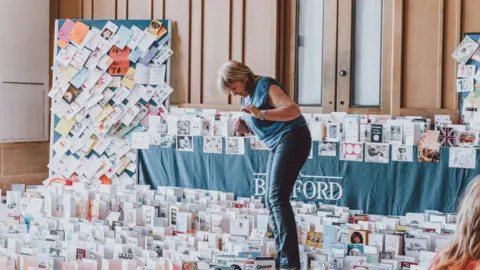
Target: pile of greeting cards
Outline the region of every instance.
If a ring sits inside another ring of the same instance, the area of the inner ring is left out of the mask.
[[[330,114],[304,114],[311,132],[313,141],[318,141],[318,155],[325,157],[337,157],[341,160],[350,161],[378,163],[401,162],[413,162],[416,158],[417,162],[440,162],[440,147],[449,147],[449,167],[472,169],[476,168],[476,148],[478,144],[478,131],[470,129],[467,125],[452,124],[449,115],[436,115],[433,124],[430,119],[415,116],[403,117],[394,117],[387,115],[356,115],[335,112]],[[203,136],[203,152],[211,154],[244,154],[246,145],[244,134],[237,134],[234,128],[237,120],[243,117],[242,113],[234,112],[221,112],[214,110],[203,110],[172,108],[169,114],[150,117],[150,130],[142,135],[144,139],[134,144],[134,148],[143,143],[144,149],[148,149],[152,145],[168,148],[174,147],[179,151],[194,151],[194,136]],[[252,150],[269,150],[263,144],[254,137],[249,137],[249,144]],[[222,145],[222,137],[224,137],[226,150]],[[309,158],[314,157],[312,152]]]
[[[91,185],[77,182],[70,186],[59,183],[37,186],[13,185],[7,194],[5,203],[0,204],[0,235],[3,241],[0,247],[0,269],[31,269],[111,269],[147,270],[154,269],[258,269],[275,270],[275,243],[268,211],[259,198],[234,198],[233,193],[172,187],[159,187],[156,191],[145,185]],[[313,269],[425,269],[437,251],[443,247],[455,231],[456,215],[430,211],[423,213],[409,213],[405,216],[366,215],[361,211],[333,205],[317,205],[291,201],[296,217],[302,270]]]
[[[132,141],[139,133],[149,129],[149,116],[163,114],[166,110],[163,104],[174,90],[165,82],[168,62],[173,53],[168,44],[170,35],[160,21],[154,20],[145,30],[134,26],[130,28],[108,21],[101,30],[90,26],[81,21],[74,21],[66,19],[58,32],[57,51],[52,68],[54,72],[54,84],[48,96],[52,99],[52,112],[56,118],[53,122],[55,134],[52,144],[53,155],[49,164],[51,176],[45,183],[63,182],[69,184],[73,182],[80,182],[98,184],[103,183],[132,184],[136,170],[137,153],[132,147]]]

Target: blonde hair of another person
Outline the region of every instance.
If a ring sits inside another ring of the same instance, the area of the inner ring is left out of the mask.
[[[260,76],[253,73],[251,69],[246,65],[234,60],[230,60],[222,65],[218,72],[217,86],[219,90],[223,91],[227,96],[231,91],[230,86],[237,82],[245,82],[245,78],[250,76],[254,81],[259,80]]]
[[[468,186],[463,196],[457,218],[457,224],[455,233],[452,239],[440,252],[437,257],[433,262],[433,269],[466,269],[469,264],[480,259],[480,176],[476,176]],[[480,267],[476,267],[476,269],[480,269]]]

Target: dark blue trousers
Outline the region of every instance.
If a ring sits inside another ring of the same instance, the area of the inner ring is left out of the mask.
[[[270,212],[270,216],[276,247],[277,255],[276,259],[277,267],[282,268],[295,268],[300,269],[300,265],[297,229],[295,218],[290,202],[290,198],[296,181],[300,171],[309,155],[312,143],[310,132],[307,126],[303,126],[285,134],[274,149],[270,152],[267,165],[267,171],[265,201],[265,205]]]

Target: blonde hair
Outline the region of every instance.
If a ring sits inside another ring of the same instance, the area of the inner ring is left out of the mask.
[[[252,72],[252,71],[248,66],[244,64],[234,60],[230,60],[221,66],[218,72],[217,85],[218,89],[222,91],[226,94],[230,94],[231,90],[230,88],[233,83],[243,81],[250,76],[251,76],[253,80],[257,80],[261,77]]]
[[[434,269],[448,269],[457,268],[464,269],[473,260],[480,260],[480,176],[476,176],[469,184],[463,196],[462,202],[458,213],[456,231],[451,241],[439,254],[433,263]]]

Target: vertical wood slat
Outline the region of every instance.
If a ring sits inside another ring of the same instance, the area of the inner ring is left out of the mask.
[[[172,20],[172,30],[171,35],[172,49],[174,53],[171,60],[171,85],[174,90],[171,97],[171,103],[184,103],[188,102],[189,68],[189,42],[190,20],[189,14],[190,6],[190,0],[165,0],[165,17]]]
[[[292,99],[294,98],[295,86],[296,52],[295,54],[296,48],[297,26],[296,22],[297,16],[297,0],[289,0],[284,12],[285,26],[285,35],[284,39],[285,47],[277,53],[284,55],[284,63],[280,63],[284,68],[283,74],[284,78],[283,82],[287,88],[289,95]],[[283,31],[280,28],[279,31]]]
[[[59,0],[59,14],[60,18],[79,19],[81,19],[82,15],[82,12],[83,4],[81,0]]]
[[[459,3],[462,7],[460,15],[461,17],[462,34],[468,32],[480,32],[479,30],[480,20],[480,16],[478,16],[478,11],[480,8],[480,1],[476,0],[463,0]],[[462,37],[463,39],[463,34]]]
[[[444,7],[445,9],[445,0],[439,0],[438,24],[438,28],[437,32],[438,36],[438,40],[437,63],[437,78],[436,101],[436,109],[442,109],[442,97],[443,75],[442,77],[444,64],[443,61],[443,55],[444,33],[444,26],[445,12]]]
[[[117,14],[116,18],[120,20],[125,19],[127,19],[127,9],[128,11],[127,2],[129,1],[125,0],[117,0]]]
[[[231,0],[232,4],[231,9],[232,9],[231,28],[232,33],[231,34],[231,44],[230,42],[231,54],[230,59],[235,60],[241,62],[243,61],[244,39],[243,33],[244,31],[244,0]],[[241,97],[235,97],[231,95],[232,104],[239,105],[241,104]]]
[[[338,23],[337,60],[337,74],[342,70],[346,71],[346,76],[337,76],[337,100],[336,98],[337,105],[336,110],[342,112],[347,112],[350,107],[351,74],[352,52],[351,53],[352,47],[352,15],[353,9],[351,0],[338,0]]]
[[[256,73],[262,75],[275,76],[276,72],[276,68],[275,64],[276,60],[276,18],[277,14],[276,9],[276,0],[270,0],[260,1],[254,0],[246,0],[245,10],[246,14],[245,29],[245,63]]]
[[[384,0],[383,3],[382,26],[382,68],[381,91],[381,100],[380,109],[382,114],[391,114],[391,107],[392,85],[392,75],[391,71],[392,65],[392,58],[391,56],[393,52],[392,50],[393,34],[392,22],[393,14],[393,0]]]
[[[83,0],[83,14],[82,18],[85,19],[92,19],[93,11],[93,0]]]
[[[337,22],[338,10],[338,1],[325,1],[324,6],[323,47],[323,68],[322,72],[319,72],[318,76],[323,76],[322,95],[322,107],[324,113],[329,113],[335,111],[336,103],[335,95],[336,95],[337,54],[337,28],[338,20]]]
[[[132,20],[133,19],[150,19],[152,14],[152,4],[151,0],[131,0],[129,1],[128,2],[128,19]]]
[[[164,8],[165,4],[165,0],[153,0],[153,17],[156,19],[164,19],[165,17]],[[196,2],[198,1],[194,1],[192,2]]]
[[[268,12],[269,16],[268,20],[269,26],[269,31],[266,33],[269,33],[269,40],[270,42],[268,46],[269,50],[269,54],[268,69],[268,74],[274,77],[277,72],[277,27],[278,5],[277,7],[278,2],[275,0],[269,0]]]
[[[449,109],[458,109],[458,95],[456,91],[456,82],[457,64],[455,60],[450,56],[452,51],[453,51],[460,41],[461,37],[462,15],[462,0],[456,0],[452,1],[445,1],[445,10],[443,54],[444,59],[443,72],[443,91],[442,108]]]
[[[191,15],[191,24],[190,47],[190,86],[189,88],[190,102],[194,104],[201,104],[202,86],[202,70],[203,66],[202,61],[202,53],[203,49],[202,45],[203,27],[202,29],[203,11],[203,4],[204,0],[192,0]]]
[[[216,84],[217,72],[221,65],[228,60],[230,49],[230,24],[230,13],[226,11],[230,10],[230,1],[220,0],[204,0],[204,16],[203,39],[203,103],[210,104],[228,104],[228,98],[222,91],[218,90]],[[222,10],[225,12],[218,12]]]
[[[402,65],[402,60],[403,48],[402,44],[403,24],[403,0],[394,0],[393,7],[393,34],[392,57],[392,79],[391,114],[396,116],[400,115],[401,99],[401,93]]]
[[[116,10],[115,9],[116,5],[116,1],[114,0],[93,0],[93,19],[115,19]]]
[[[433,1],[423,1],[407,0],[405,3],[404,14],[405,26],[403,38],[404,43],[402,87],[402,107],[409,108],[433,108],[438,109],[441,101],[439,95],[441,92],[441,68],[442,41],[442,29],[443,21],[439,21],[439,17],[443,17],[443,0]],[[428,14],[424,10],[429,10]]]

